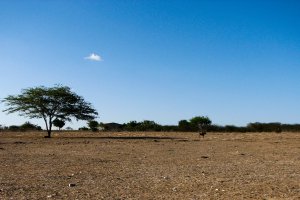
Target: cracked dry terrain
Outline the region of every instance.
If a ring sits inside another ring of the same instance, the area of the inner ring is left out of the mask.
[[[196,133],[145,133],[141,132],[131,133],[122,132],[116,133],[66,132],[54,133],[51,139],[42,138],[46,134],[41,132],[7,133],[0,132],[0,199],[156,199],[300,199],[300,133],[208,133],[204,139],[198,137]]]

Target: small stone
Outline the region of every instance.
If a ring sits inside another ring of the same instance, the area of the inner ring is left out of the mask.
[[[77,185],[75,183],[71,183],[67,186],[71,187],[75,187]]]
[[[56,194],[50,194],[52,195],[47,195],[47,198],[51,198],[56,196]]]

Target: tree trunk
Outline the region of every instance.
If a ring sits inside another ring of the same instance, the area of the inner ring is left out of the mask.
[[[45,117],[44,119],[46,126],[47,133],[48,135],[44,137],[47,138],[51,138],[51,132],[52,124],[52,120],[50,116],[49,120],[49,124],[48,125],[47,120]]]
[[[44,138],[50,138],[51,136],[51,132],[49,133],[48,123],[47,122],[47,118],[45,116],[43,117],[45,124],[46,128],[48,135],[49,136],[44,136]]]
[[[52,117],[50,117],[49,120],[49,126],[48,137],[51,138],[52,126]]]
[[[49,135],[45,136],[45,138],[51,138],[51,131],[49,130],[47,130],[47,134]]]

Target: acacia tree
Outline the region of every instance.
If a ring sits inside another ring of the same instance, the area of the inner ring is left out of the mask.
[[[92,106],[92,105],[84,100],[83,97],[77,95],[76,93],[72,92],[70,88],[66,86],[57,85],[49,88],[43,86],[30,88],[22,90],[21,94],[17,95],[10,95],[2,100],[8,108],[3,111],[8,113],[8,114],[17,112],[21,116],[32,118],[41,118],[45,121],[46,128],[48,135],[44,137],[50,138],[52,129],[53,121],[55,119],[66,121],[71,121],[71,118],[75,118],[77,120],[92,120],[96,118],[98,114],[96,110]]]
[[[203,139],[205,135],[207,130],[207,126],[211,124],[213,122],[207,117],[201,116],[197,116],[191,119],[190,120],[190,124],[191,122],[192,126],[197,127],[199,132],[199,138],[201,134],[203,137]]]

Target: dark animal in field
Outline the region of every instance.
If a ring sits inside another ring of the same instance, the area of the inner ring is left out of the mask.
[[[198,125],[199,133],[199,139],[201,135],[204,139],[205,134],[206,136],[207,131],[207,127],[204,125],[200,124]]]
[[[205,134],[206,136],[206,131],[204,132],[199,132],[199,138],[201,135],[204,139]]]

